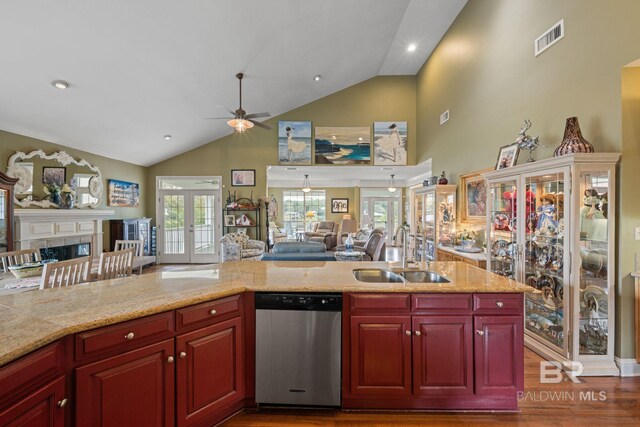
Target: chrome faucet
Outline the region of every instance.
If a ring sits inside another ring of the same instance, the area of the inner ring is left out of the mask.
[[[407,265],[408,240],[409,234],[409,227],[405,225],[400,225],[396,230],[394,238],[397,243],[398,239],[398,233],[402,234],[403,242],[402,265],[402,269],[406,269]]]

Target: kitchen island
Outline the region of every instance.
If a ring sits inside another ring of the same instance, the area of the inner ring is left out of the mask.
[[[64,288],[0,296],[0,366],[0,385],[5,386],[0,401],[0,422],[21,414],[30,398],[49,402],[69,424],[109,425],[109,405],[121,404],[128,394],[136,405],[136,416],[154,416],[159,425],[196,425],[220,420],[253,402],[253,347],[255,340],[255,312],[252,299],[255,292],[340,292],[346,297],[343,312],[343,408],[517,409],[516,390],[522,387],[522,294],[531,288],[464,263],[448,262],[432,263],[431,270],[449,279],[451,283],[367,283],[356,280],[351,271],[363,263],[285,262],[235,262],[155,273]],[[393,343],[380,356],[397,364],[380,371],[380,366],[359,364],[372,356],[362,354],[384,335]],[[138,393],[142,377],[148,381],[147,392],[157,386],[161,393],[147,393],[144,400]],[[111,403],[96,390],[110,388],[120,396]],[[430,374],[448,371],[437,367],[448,359],[455,359],[446,376]],[[394,269],[394,263],[366,263],[367,268]],[[141,376],[131,385],[125,373],[138,369]],[[208,388],[192,382],[197,378],[216,383]],[[202,364],[218,354],[222,359],[204,368]],[[432,336],[441,342],[436,350]],[[224,372],[209,375],[217,367]],[[55,410],[43,413],[55,415]]]

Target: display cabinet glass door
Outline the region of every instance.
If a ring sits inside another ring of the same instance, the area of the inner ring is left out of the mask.
[[[425,193],[424,197],[424,225],[423,229],[424,247],[424,252],[427,260],[434,260],[435,254],[435,240],[436,214],[435,191],[431,192]]]
[[[9,210],[8,203],[13,202],[8,200],[8,191],[0,188],[0,252],[4,252],[8,251],[9,244],[8,237],[8,208]]]
[[[456,205],[455,192],[442,192],[436,193],[437,221],[438,245],[447,246],[451,246],[455,241]]]
[[[568,216],[569,199],[565,204],[565,193],[568,189],[568,169],[558,169],[541,173],[523,176],[524,188],[519,192],[525,196],[518,201],[517,208],[523,210],[519,218],[525,222],[521,226],[524,232],[523,246],[524,275],[519,280],[534,288],[534,292],[525,294],[525,329],[528,334],[543,342],[561,354],[567,355],[568,342],[566,334],[568,330],[568,315],[565,308],[570,288],[565,291],[564,284],[569,282],[569,260],[568,247],[565,243],[565,238],[570,236],[569,224],[565,220]]]
[[[582,203],[579,209],[579,240],[580,262],[579,277],[580,281],[578,299],[579,321],[579,355],[604,355],[608,354],[609,317],[608,308],[612,298],[608,291],[611,271],[608,267],[609,253],[609,207],[608,198],[610,193],[609,176],[608,171],[595,172],[591,171],[583,172],[579,174],[579,186],[577,190]]]
[[[490,268],[492,272],[516,280],[518,247],[516,212],[517,208],[516,197],[518,182],[515,178],[489,183],[489,192],[488,220],[487,229],[489,229],[487,247],[490,254]]]

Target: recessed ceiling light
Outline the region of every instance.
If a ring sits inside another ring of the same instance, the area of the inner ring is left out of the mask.
[[[407,49],[408,52],[412,52],[416,50],[417,48],[416,44],[413,43],[409,45]]]
[[[62,80],[55,80],[51,82],[52,86],[53,86],[59,89],[66,89],[70,86],[69,82]]]
[[[317,75],[313,77],[313,80],[316,81],[320,81],[321,77],[321,75]]]
[[[169,140],[173,137],[171,135],[167,134],[168,135],[164,135],[163,138],[165,140]]]

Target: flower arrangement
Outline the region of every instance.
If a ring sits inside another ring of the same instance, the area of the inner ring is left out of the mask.
[[[467,247],[471,247],[475,244],[476,238],[476,232],[472,230],[468,230],[464,229],[459,233],[458,239],[459,238],[461,245]]]
[[[45,198],[49,198],[51,202],[56,204],[61,205],[61,207],[69,209],[73,207],[74,201],[75,191],[66,182],[61,186],[57,183],[46,183],[43,189],[45,194],[46,194]]]

